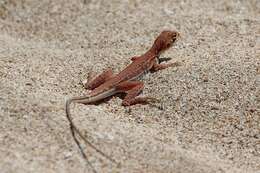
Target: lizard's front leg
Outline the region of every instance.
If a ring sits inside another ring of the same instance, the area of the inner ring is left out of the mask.
[[[166,58],[168,57],[160,58],[158,56],[158,64],[161,64],[163,62],[167,62],[171,60],[173,58]]]
[[[168,68],[169,67],[171,67],[180,66],[180,62],[175,62],[164,64],[159,64],[156,62],[155,62],[151,70],[152,71],[156,72],[157,71]]]
[[[123,100],[122,105],[125,106],[129,106],[137,104],[146,104],[150,102],[154,102],[159,100],[156,99],[151,97],[137,97],[141,91],[142,91],[144,87],[144,83],[139,81],[126,81],[117,85],[116,88],[118,90],[121,92],[125,92],[127,94]]]
[[[111,78],[113,75],[112,69],[109,68],[107,69],[99,75],[93,79],[92,79],[90,75],[89,74],[88,79],[82,82],[85,88],[88,89],[92,90],[96,88]]]

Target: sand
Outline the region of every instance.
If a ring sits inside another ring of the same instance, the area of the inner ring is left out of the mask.
[[[81,81],[85,80],[89,71],[100,73],[110,66],[116,73],[130,62],[130,58],[144,53],[151,45],[155,37],[164,29],[176,30],[181,33],[181,39],[161,57],[170,57],[174,61],[181,62],[181,66],[167,69],[156,73],[150,73],[144,77],[145,88],[142,94],[158,98],[162,102],[151,105],[137,105],[127,108],[121,106],[121,98],[113,97],[105,102],[97,105],[72,105],[72,114],[77,125],[85,136],[99,148],[122,164],[117,166],[104,158],[87,146],[85,147],[91,163],[97,172],[128,172],[132,173],[143,172],[202,173],[221,172],[260,172],[260,115],[259,111],[260,39],[260,4],[258,0],[238,1],[234,0],[204,1],[177,1],[155,0],[151,1],[129,0],[95,0],[57,0],[53,1],[47,0],[36,1],[32,0],[0,0],[0,169],[0,173],[25,172],[88,172],[92,171],[82,158],[71,136],[64,109],[65,98],[89,93],[81,86]]]

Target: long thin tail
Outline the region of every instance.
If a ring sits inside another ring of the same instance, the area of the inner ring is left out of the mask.
[[[117,162],[109,156],[107,155],[103,152],[94,146],[90,141],[85,138],[73,122],[72,119],[70,111],[70,104],[74,102],[78,102],[76,101],[80,99],[78,98],[74,97],[76,98],[71,98],[66,100],[66,116],[69,122],[70,128],[71,133],[73,138],[79,149],[83,157],[86,161],[88,165],[92,168],[93,172],[97,173],[96,172],[96,171],[90,162],[81,145],[80,144],[79,140],[76,137],[75,131],[78,135],[83,141],[97,152],[112,162],[117,164]]]

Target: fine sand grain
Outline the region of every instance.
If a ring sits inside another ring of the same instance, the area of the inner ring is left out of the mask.
[[[148,1],[134,0],[40,0],[0,0],[0,168],[0,173],[59,172],[91,172],[90,168],[82,158],[71,136],[64,109],[65,98],[89,93],[81,86],[81,81],[85,80],[89,71],[100,72],[110,66],[116,73],[130,62],[131,57],[144,53],[151,45],[155,37],[164,29],[178,30],[182,37],[163,57],[171,57],[175,61],[181,62],[181,66],[167,69],[156,73],[151,73],[144,77],[145,88],[142,94],[158,98],[162,101],[153,105],[137,105],[127,108],[121,106],[121,98],[114,97],[98,105],[72,105],[72,114],[77,125],[87,138],[103,151],[122,164],[118,167],[102,157],[86,145],[86,151],[92,164],[98,172],[123,172],[138,173],[142,172],[197,173],[231,172],[252,173],[260,172],[260,114],[259,110],[260,62],[260,0],[225,0],[213,1],[152,0]]]

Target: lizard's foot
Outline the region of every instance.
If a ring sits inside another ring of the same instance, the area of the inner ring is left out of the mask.
[[[146,99],[146,101],[148,104],[153,103],[157,103],[161,102],[161,100],[153,97],[145,97]]]
[[[165,69],[169,67],[174,67],[179,66],[182,64],[180,62],[176,61],[177,62],[173,62],[158,64],[154,64],[153,69],[152,67],[151,71],[154,72]]]
[[[122,105],[125,106],[129,106],[137,104],[151,104],[160,102],[160,100],[152,97],[138,97],[128,100],[123,100]]]
[[[150,97],[149,98],[148,96],[147,101],[146,103],[151,106],[154,107],[160,108],[161,107],[157,105],[161,103],[161,100],[156,98]]]
[[[97,77],[97,74],[91,70],[90,70],[87,75],[87,79],[86,79],[81,82],[84,88],[88,88],[89,83],[93,80],[96,75]]]

